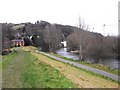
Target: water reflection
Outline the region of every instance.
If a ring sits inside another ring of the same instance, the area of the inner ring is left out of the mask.
[[[57,49],[57,54],[58,54],[65,57],[70,58],[74,60],[79,60],[79,55],[77,54],[75,54],[71,52],[67,52],[67,48],[62,48],[58,50]],[[117,64],[120,63],[120,60],[118,63],[118,60],[114,59],[109,59],[107,60],[101,62],[101,63],[114,69],[118,69],[119,68],[120,69],[119,65]],[[87,59],[84,61],[89,62],[93,62],[95,60],[91,59]]]
[[[67,48],[62,48],[58,50],[57,49],[57,54],[58,54],[65,57],[74,59],[75,60],[79,60],[79,56],[76,54],[69,52],[67,52]]]
[[[65,52],[67,52],[67,48],[63,48]]]

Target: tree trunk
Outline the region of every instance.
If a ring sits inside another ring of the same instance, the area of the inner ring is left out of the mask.
[[[49,52],[52,52],[52,49],[50,43],[49,46]]]
[[[79,60],[82,60],[83,59],[82,52],[82,45],[80,43],[79,48]]]

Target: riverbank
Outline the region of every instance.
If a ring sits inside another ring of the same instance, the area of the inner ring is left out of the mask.
[[[101,61],[97,63],[98,64],[109,67],[110,69],[114,70],[117,69],[115,70],[119,69],[120,71],[120,68],[118,64],[119,62],[120,64],[120,61],[116,60],[118,59],[107,59],[105,60],[101,60]],[[56,51],[57,54],[67,58],[70,58],[77,61],[81,61],[79,59],[79,54],[76,54],[72,52],[68,52],[67,49],[68,48],[62,48]],[[92,64],[96,64],[96,61],[96,60],[91,58],[87,58],[85,59],[84,60],[84,62],[87,62]],[[83,61],[83,60],[82,60],[82,61]]]
[[[81,70],[72,66],[71,65],[60,62],[53,59],[45,56],[39,53],[34,52],[38,49],[31,47],[23,47],[24,50],[31,52],[31,54],[37,57],[40,61],[45,63],[56,69],[67,78],[71,80],[73,83],[77,84],[78,87],[83,88],[118,88],[118,83],[113,82],[109,80],[99,77],[84,71],[85,70]]]
[[[100,64],[93,64],[88,62],[75,60],[73,59],[64,57],[60,55],[54,53],[50,53],[50,54],[58,57],[63,59],[71,61],[76,62],[80,64],[81,64],[95,68],[106,71],[107,72],[118,75],[120,75],[120,70],[119,70],[115,69],[117,70],[113,69],[110,69],[110,67]]]

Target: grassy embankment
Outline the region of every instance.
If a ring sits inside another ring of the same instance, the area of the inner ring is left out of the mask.
[[[104,79],[120,84],[120,82],[119,81],[114,80],[108,77],[103,75],[100,75],[100,74],[95,73],[88,70],[82,69],[82,68],[79,68],[72,65],[71,66],[75,67],[76,68],[85,72],[87,72],[87,73],[94,75]],[[76,62],[76,61],[73,61],[73,59],[67,58],[66,57],[63,57],[63,59],[71,61]],[[47,53],[47,54],[50,54],[59,57],[59,58],[63,56],[61,56],[57,54],[53,54],[53,53]],[[81,64],[80,62],[85,63],[83,65],[89,66],[89,65],[86,65],[87,62],[84,62],[84,61],[80,61],[79,63]],[[46,56],[46,55],[42,54],[43,55],[54,60],[56,60],[54,58],[51,58],[52,57]],[[95,67],[92,66],[94,69]],[[104,65],[103,67],[105,67]],[[98,67],[97,69],[99,69]],[[70,65],[70,64],[67,64]],[[60,57],[59,56],[60,56]],[[78,62],[78,61],[77,61]],[[89,64],[89,63],[88,63]],[[102,69],[101,70],[102,70]]]
[[[69,79],[65,78],[58,70],[53,68],[45,63],[38,61],[36,57],[28,52],[27,52],[23,50],[19,49],[17,52],[13,52],[8,55],[3,56],[3,84],[3,88],[70,88],[77,87],[76,85],[72,83]]]
[[[87,71],[80,69],[74,67],[68,64],[63,63],[55,60],[51,58],[47,57],[46,56],[39,53],[37,53],[34,51],[38,49],[37,48],[31,47],[23,47],[24,50],[31,52],[31,54],[35,55],[38,59],[38,61],[47,63],[47,64],[61,72],[65,77],[69,79],[76,84],[77,84],[78,87],[87,88],[116,88],[118,87],[118,83],[111,81],[111,80],[100,77],[97,76],[87,72]]]
[[[71,59],[72,58],[67,58],[57,54],[51,53],[49,54],[56,56],[60,58],[62,58],[66,60],[73,61],[77,63],[78,63],[88,66],[102,70],[106,71],[107,72],[112,73],[118,75],[120,75],[120,70],[114,70],[110,69],[110,67],[100,64],[94,64],[83,61],[79,61]]]
[[[0,89],[2,89],[2,61],[1,63],[2,59],[2,56],[0,54]]]

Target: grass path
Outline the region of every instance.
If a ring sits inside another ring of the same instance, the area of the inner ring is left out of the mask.
[[[33,47],[23,47],[24,50],[29,51],[34,55],[39,58],[38,59],[41,63],[41,61],[46,63],[52,67],[53,67],[59,71],[69,79],[73,81],[74,83],[78,85],[78,87],[83,88],[118,88],[118,84],[114,82],[109,81],[109,80],[98,77],[83,71],[84,70],[81,70],[67,64],[57,61],[51,59],[41,54],[35,52],[35,48]]]
[[[35,56],[19,48],[18,52],[16,52],[10,53],[10,54],[3,57],[3,62],[2,81],[2,87],[5,88],[71,88],[78,87],[68,79],[63,76],[58,70],[53,68],[45,63],[38,61]]]
[[[2,79],[3,79],[2,82],[3,88],[15,88],[19,87],[21,83],[19,79],[21,75],[21,74],[25,67],[25,63],[24,58],[28,57],[27,56],[27,53],[22,51],[21,49],[19,52],[10,53],[12,54],[10,55],[9,55],[4,58],[3,59],[3,67],[2,76],[3,74]]]

